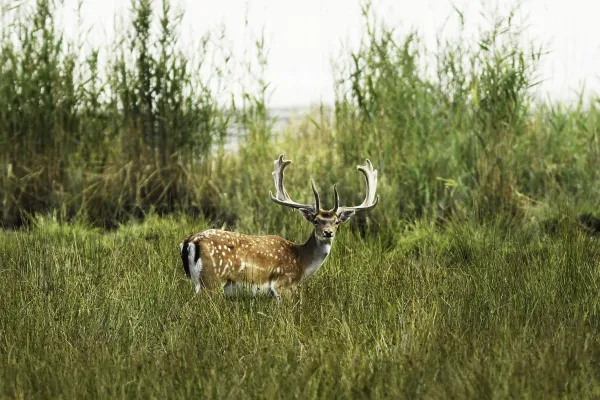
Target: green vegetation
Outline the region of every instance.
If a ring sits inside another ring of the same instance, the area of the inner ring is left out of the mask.
[[[54,213],[60,221],[79,221],[112,228],[125,221],[142,219],[150,213],[164,214],[180,212],[231,225],[243,224],[245,219],[270,219],[272,207],[265,207],[270,181],[271,161],[282,151],[295,162],[291,188],[301,196],[311,175],[321,186],[340,182],[343,199],[358,200],[362,187],[352,167],[368,156],[380,170],[380,192],[385,203],[373,214],[376,225],[396,229],[397,221],[423,218],[482,221],[500,214],[521,220],[568,203],[570,208],[592,213],[597,207],[600,152],[597,137],[599,122],[596,97],[589,95],[589,106],[554,103],[533,104],[532,92],[537,82],[536,66],[544,51],[522,41],[512,15],[491,19],[492,25],[474,37],[440,38],[436,53],[424,48],[417,33],[403,37],[377,21],[367,5],[364,12],[368,31],[361,45],[338,62],[334,119],[324,109],[289,129],[288,136],[275,135],[266,108],[270,85],[264,79],[268,61],[264,40],[257,40],[252,59],[234,60],[218,39],[206,34],[191,59],[177,45],[179,19],[166,0],[153,10],[151,0],[132,0],[129,28],[119,33],[110,48],[95,48],[85,55],[83,42],[67,43],[55,22],[53,1],[38,0],[32,9],[22,5],[10,24],[4,24],[0,41],[0,223],[8,227],[25,225],[33,216]],[[223,145],[235,131],[242,132],[236,154],[223,151]],[[241,89],[230,82],[248,81],[241,97],[222,103],[223,94]],[[248,79],[231,76],[242,68]]]
[[[600,316],[600,241],[582,234],[578,227],[563,221],[558,236],[545,235],[528,226],[508,233],[499,224],[446,226],[415,225],[391,238],[395,246],[385,246],[377,236],[362,239],[345,228],[334,246],[330,259],[293,300],[279,304],[267,298],[229,300],[221,296],[193,295],[193,287],[182,271],[175,239],[208,224],[175,219],[150,219],[142,225],[123,226],[118,232],[105,233],[80,226],[64,226],[42,219],[35,228],[3,237],[0,242],[2,294],[0,298],[0,398],[60,397],[71,398],[103,397],[301,398],[438,398],[549,398],[564,397],[587,398],[600,396],[600,372],[598,368]],[[310,226],[299,221],[291,226],[290,239],[300,239]]]
[[[32,214],[54,212],[65,222],[76,218],[111,227],[119,221],[142,216],[151,210],[162,213],[196,207],[195,179],[190,177],[190,167],[195,166],[194,173],[203,174],[212,144],[223,140],[228,116],[221,110],[200,75],[209,51],[208,37],[198,44],[199,61],[193,66],[177,47],[178,16],[173,14],[168,1],[163,2],[159,21],[154,17],[151,0],[132,1],[131,28],[117,35],[116,43],[105,49],[93,49],[82,59],[83,43],[66,43],[55,22],[56,9],[52,0],[37,0],[32,8],[25,8],[4,26],[0,44],[0,196],[2,200],[1,223],[20,226]],[[221,79],[223,73],[215,70],[207,79]],[[100,69],[100,60],[104,60],[106,72]]]
[[[339,61],[333,119],[324,107],[291,124],[282,134],[275,134],[266,106],[270,88],[264,78],[268,62],[265,41],[257,39],[252,60],[233,60],[215,35],[203,37],[192,59],[178,47],[179,17],[166,1],[132,0],[129,24],[109,47],[83,51],[84,37],[75,44],[64,41],[53,0],[39,0],[17,4],[0,0],[3,12],[0,40],[0,226],[21,229],[0,231],[0,397],[221,397],[244,398],[318,397],[371,398],[600,397],[599,328],[600,243],[594,233],[600,232],[598,169],[600,161],[598,97],[583,93],[577,105],[533,102],[537,66],[544,49],[523,42],[510,12],[474,37],[440,38],[437,51],[423,47],[417,32],[403,37],[376,20],[368,5],[364,7],[367,33],[360,46]],[[309,177],[315,178],[327,207],[332,203],[331,185],[338,181],[342,203],[359,203],[364,189],[355,165],[370,157],[379,172],[380,206],[343,227],[326,264],[293,299],[277,304],[267,299],[231,299],[194,293],[182,270],[177,245],[187,233],[217,226],[255,234],[275,233],[300,242],[311,229],[298,214],[270,202],[272,162],[281,152],[294,161],[285,179],[292,198],[310,201]],[[224,102],[221,95],[234,93],[240,64],[251,79],[242,96]],[[236,152],[223,148],[234,131],[242,132]]]

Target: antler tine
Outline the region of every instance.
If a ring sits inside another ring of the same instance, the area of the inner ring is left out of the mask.
[[[371,161],[367,159],[367,164],[363,166],[357,166],[357,169],[364,175],[366,184],[366,193],[365,198],[362,203],[358,206],[350,207],[339,207],[339,211],[353,210],[356,211],[365,211],[373,209],[378,203],[380,197],[376,195],[377,183],[377,170],[373,168]],[[337,196],[337,189],[336,194]]]
[[[313,192],[315,200],[315,210],[318,211],[320,210],[320,201],[319,194],[316,188],[314,180],[311,179],[311,185]]]
[[[283,160],[284,155],[282,153],[274,163],[274,171],[272,174],[274,178],[276,193],[274,197],[271,191],[270,194],[271,200],[281,205],[297,209],[303,208],[304,209],[310,209],[315,210],[315,205],[298,203],[290,198],[284,186],[284,171],[287,166],[293,162],[290,160]],[[313,191],[315,195],[316,205],[318,211],[319,201],[318,193],[313,182]]]
[[[339,196],[337,188],[337,184],[334,184],[333,188],[334,192],[334,208],[330,211],[336,212],[338,211],[339,205]]]

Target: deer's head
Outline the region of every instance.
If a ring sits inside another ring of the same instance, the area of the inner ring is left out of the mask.
[[[314,204],[303,204],[292,201],[284,187],[284,170],[292,161],[283,159],[283,153],[274,163],[275,169],[273,173],[276,189],[276,195],[270,194],[271,199],[275,202],[281,205],[299,210],[305,219],[312,223],[315,227],[314,231],[316,239],[321,242],[331,242],[333,239],[338,226],[353,217],[357,212],[371,210],[377,205],[380,196],[376,195],[377,181],[377,170],[374,170],[371,162],[367,159],[367,164],[363,166],[357,166],[358,170],[364,175],[366,183],[366,195],[362,205],[351,207],[344,207],[339,205],[339,195],[335,184],[333,188],[334,192],[334,207],[330,210],[324,210],[320,208],[320,197],[315,185],[314,181],[310,180],[315,200]]]

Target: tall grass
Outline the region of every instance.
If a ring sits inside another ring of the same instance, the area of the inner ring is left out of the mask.
[[[206,222],[177,218],[149,219],[142,225],[130,225],[110,234],[73,224],[66,226],[47,220],[37,220],[35,226],[3,237],[0,241],[2,293],[0,297],[0,398],[52,397],[98,397],[325,398],[458,398],[557,397],[594,398],[600,393],[600,376],[597,363],[600,356],[599,329],[600,244],[567,221],[561,223],[558,235],[546,235],[530,223],[507,233],[500,220],[486,224],[452,223],[441,229],[421,222],[393,236],[394,247],[386,246],[376,235],[364,239],[343,228],[328,261],[294,299],[279,305],[267,298],[229,300],[221,296],[195,295],[180,266],[175,239],[207,226]],[[303,235],[299,224],[287,225],[290,238]],[[262,220],[241,229],[262,226]]]
[[[330,197],[332,184],[339,181],[343,203],[359,202],[364,188],[353,166],[369,157],[380,171],[381,207],[354,222],[358,227],[396,229],[400,224],[423,217],[483,221],[501,214],[508,220],[522,220],[565,205],[590,212],[598,208],[598,168],[599,162],[597,100],[588,94],[590,101],[569,105],[558,102],[534,102],[538,63],[544,52],[537,44],[524,42],[513,10],[490,17],[491,24],[474,36],[440,37],[437,49],[426,49],[416,31],[404,36],[379,21],[367,3],[364,8],[366,34],[360,46],[341,58],[336,75],[334,119],[321,109],[276,136],[267,108],[270,85],[265,79],[268,63],[268,44],[259,37],[251,60],[234,60],[207,35],[198,45],[197,56],[190,58],[178,46],[180,15],[172,11],[169,1],[131,0],[128,23],[110,47],[92,49],[82,58],[83,42],[67,43],[56,21],[57,8],[52,0],[38,0],[28,8],[22,4],[10,24],[4,24],[0,41],[0,174],[1,224],[16,227],[30,220],[32,215],[52,212],[62,221],[80,220],[107,227],[152,213],[180,212],[204,216],[219,226],[241,224],[255,219],[269,221],[269,214],[281,217],[262,230],[285,230],[292,217],[268,203],[273,158],[283,152],[296,162],[288,175],[290,191],[297,199],[309,195],[307,182],[312,176]],[[241,63],[254,84],[242,88],[243,95],[226,104],[210,90],[217,86],[222,93],[233,93],[227,82],[235,80],[227,64]],[[242,132],[237,152],[226,152],[221,145],[235,132]],[[224,54],[225,68],[210,65],[210,60]]]
[[[368,5],[364,9],[367,34],[359,48],[350,54],[344,68],[339,71],[336,108],[336,149],[346,164],[367,156],[375,158],[389,187],[394,203],[386,210],[394,219],[426,215],[444,219],[453,217],[484,219],[499,213],[522,216],[532,203],[575,197],[580,203],[587,196],[597,206],[597,168],[589,168],[599,162],[597,150],[597,107],[594,101],[586,110],[579,104],[573,108],[560,104],[534,104],[533,95],[538,81],[537,66],[544,50],[533,43],[523,43],[520,26],[515,23],[515,8],[502,15],[490,14],[490,27],[480,30],[477,37],[440,37],[433,57],[421,43],[417,32],[403,36],[376,20]]]
[[[63,220],[80,217],[109,226],[132,216],[141,216],[151,210],[161,213],[184,209],[201,209],[193,183],[199,182],[190,174],[206,171],[212,146],[224,136],[227,128],[227,115],[214,97],[199,70],[208,56],[207,39],[199,45],[199,65],[191,65],[177,45],[180,16],[173,13],[168,0],[162,1],[158,16],[151,0],[135,0],[131,2],[131,27],[118,33],[113,52],[106,54],[109,48],[91,50],[84,60],[79,55],[84,49],[66,41],[56,26],[57,8],[52,0],[37,0],[29,9],[23,4],[21,10],[3,30],[1,39],[0,116],[2,222],[7,225],[19,225],[28,214],[57,211]],[[98,69],[100,56],[107,60],[106,72]],[[223,79],[213,74],[209,79]]]

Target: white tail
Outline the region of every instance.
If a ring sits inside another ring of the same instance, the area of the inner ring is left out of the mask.
[[[180,245],[180,252],[185,272],[194,281],[196,293],[203,287],[210,289],[224,288],[226,294],[236,294],[240,290],[248,290],[254,294],[262,293],[279,298],[279,291],[289,292],[305,279],[315,273],[329,255],[337,227],[360,211],[372,210],[377,204],[380,198],[376,195],[377,181],[377,172],[368,159],[365,166],[358,166],[358,170],[364,175],[366,182],[366,195],[362,204],[355,207],[339,207],[339,195],[334,184],[334,208],[328,211],[320,209],[320,199],[313,180],[311,184],[315,200],[315,204],[305,204],[293,202],[284,187],[284,170],[292,161],[283,160],[283,153],[275,162],[274,178],[277,195],[270,194],[272,200],[281,205],[299,210],[305,219],[315,225],[312,234],[304,244],[296,244],[278,236],[251,236],[220,230],[209,230],[189,235]]]

